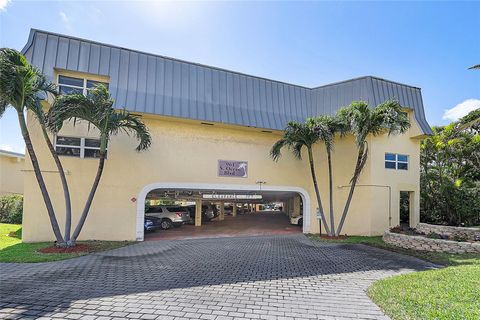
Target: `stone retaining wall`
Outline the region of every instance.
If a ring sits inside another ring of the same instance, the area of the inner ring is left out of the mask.
[[[437,239],[432,239],[420,236],[413,236],[389,232],[391,231],[386,231],[383,236],[383,240],[387,243],[400,247],[408,249],[412,249],[420,251],[455,253],[480,253],[480,243],[461,242]]]
[[[423,223],[419,223],[415,229],[419,232],[422,232],[426,234],[433,232],[439,234],[444,234],[450,236],[456,234],[465,234],[468,238],[473,240],[476,236],[480,236],[480,228],[473,228],[457,227],[449,226],[435,225]]]

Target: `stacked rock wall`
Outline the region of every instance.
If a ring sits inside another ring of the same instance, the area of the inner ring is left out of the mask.
[[[386,231],[383,236],[383,240],[387,243],[407,249],[422,251],[454,253],[480,253],[480,243],[466,242],[461,242],[438,239],[432,239],[421,236],[413,236],[389,232],[391,231]]]

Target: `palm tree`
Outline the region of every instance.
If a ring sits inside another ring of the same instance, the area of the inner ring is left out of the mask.
[[[467,69],[480,69],[480,64],[476,65],[475,65]]]
[[[379,105],[375,108],[371,109],[366,102],[357,101],[344,108],[340,109],[338,113],[338,117],[354,136],[358,150],[357,160],[351,182],[350,190],[348,196],[336,234],[339,237],[350,206],[354,191],[360,175],[365,165],[368,155],[368,149],[367,136],[371,135],[376,136],[386,132],[390,135],[403,133],[407,131],[410,126],[407,114],[402,111],[402,107],[397,101],[387,101]]]
[[[136,151],[142,151],[148,149],[151,144],[151,137],[147,128],[137,115],[131,114],[125,110],[116,111],[113,105],[114,101],[110,96],[106,87],[102,85],[98,85],[94,89],[90,90],[88,95],[76,94],[67,95],[58,97],[51,108],[48,113],[48,124],[50,129],[54,132],[58,132],[66,121],[73,120],[85,121],[92,125],[98,129],[100,138],[99,161],[97,172],[79,221],[71,237],[71,243],[74,245],[82,229],[87,217],[103,172],[106,156],[108,142],[111,136],[123,131],[127,134],[133,133],[135,137],[139,142]]]
[[[329,208],[330,218],[330,236],[334,236],[335,234],[334,207],[333,202],[333,178],[332,157],[332,153],[334,145],[334,139],[336,134],[339,133],[343,136],[345,134],[347,129],[345,125],[337,117],[328,115],[324,115],[322,116],[318,116],[309,120],[310,124],[309,124],[317,135],[319,139],[324,142],[326,150],[327,156],[327,160],[329,176],[329,198],[330,204]]]
[[[64,195],[65,209],[65,225],[63,238],[64,240],[60,245],[57,241],[57,246],[68,246],[70,242],[71,222],[71,199],[68,185],[64,169],[59,157],[54,148],[47,131],[46,122],[46,115],[43,107],[40,101],[37,101],[34,106],[30,110],[34,114],[40,125],[44,139],[57,167],[62,185]],[[43,83],[43,87],[48,88],[48,92],[54,96],[57,96],[57,91],[56,86],[46,80],[45,75],[41,74],[39,76],[39,81]]]
[[[307,148],[309,160],[311,174],[317,199],[318,207],[322,222],[327,233],[327,234],[331,234],[327,224],[324,213],[319,190],[315,171],[312,147],[319,140],[318,136],[314,131],[312,127],[306,124],[292,121],[287,124],[287,126],[284,131],[283,137],[272,146],[270,154],[274,161],[278,161],[281,156],[281,150],[284,146],[291,150],[296,158],[301,159],[301,154],[303,147]],[[320,230],[321,232],[321,225]]]
[[[0,51],[0,118],[8,107],[11,106],[16,110],[21,131],[32,165],[35,176],[39,185],[55,237],[58,245],[63,245],[65,242],[62,236],[55,213],[40,167],[30,136],[27,126],[24,114],[25,110],[31,111],[36,116],[40,123],[44,134],[46,134],[43,118],[43,110],[41,106],[41,101],[46,99],[49,93],[54,93],[55,89],[53,85],[48,82],[38,69],[30,65],[24,56],[14,49],[2,48]],[[64,170],[59,170],[61,177]],[[47,134],[44,138],[49,141]]]

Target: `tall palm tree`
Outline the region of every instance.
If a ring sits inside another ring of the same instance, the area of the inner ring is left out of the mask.
[[[14,49],[2,48],[0,51],[0,118],[8,107],[11,106],[16,110],[21,131],[32,165],[34,173],[40,189],[58,246],[65,243],[61,233],[55,213],[40,167],[30,136],[27,126],[24,114],[26,110],[31,111],[36,115],[45,134],[45,127],[43,122],[43,110],[41,106],[41,101],[46,99],[49,93],[55,92],[54,86],[49,83],[37,68],[30,65],[24,56]],[[50,141],[47,134],[46,140]],[[63,169],[60,174],[62,177]]]
[[[299,159],[302,158],[301,153],[304,146],[307,150],[309,159],[310,169],[315,191],[321,220],[327,233],[330,234],[330,232],[324,213],[317,181],[314,163],[313,152],[313,145],[318,142],[319,138],[311,126],[306,123],[301,123],[290,121],[284,131],[283,137],[272,146],[270,154],[274,161],[278,161],[281,156],[281,148],[286,147],[292,151],[295,157]],[[321,232],[321,225],[320,230]]]
[[[338,119],[337,117],[328,115],[323,115],[307,120],[309,124],[317,135],[320,141],[323,141],[325,145],[327,155],[327,159],[329,178],[329,201],[330,203],[329,207],[330,221],[330,236],[334,236],[335,234],[334,208],[333,201],[333,179],[332,156],[332,151],[333,151],[335,135],[339,132],[342,136],[346,133],[347,129],[343,122]]]
[[[344,222],[348,212],[356,185],[367,160],[368,154],[368,148],[367,137],[370,135],[376,136],[386,132],[388,135],[405,133],[410,126],[407,114],[402,111],[402,107],[397,101],[387,101],[379,105],[375,108],[371,109],[366,102],[356,101],[346,107],[339,110],[338,117],[354,136],[358,150],[357,160],[351,182],[350,190],[348,196],[336,234],[338,237],[342,230]]]
[[[63,189],[65,206],[65,224],[63,237],[64,241],[60,244],[57,242],[57,246],[68,246],[70,242],[71,222],[71,199],[68,184],[63,166],[48,134],[46,122],[46,115],[43,107],[40,101],[37,101],[34,106],[30,109],[38,121],[39,122],[43,137],[47,145],[49,151],[53,158],[58,170]],[[46,80],[45,75],[41,74],[39,76],[39,81],[43,83],[42,87],[48,88],[48,92],[54,96],[57,96],[57,91],[56,86]]]
[[[106,87],[102,85],[98,85],[94,89],[90,90],[88,95],[76,94],[67,95],[58,97],[51,108],[48,113],[48,124],[50,129],[55,132],[59,132],[65,122],[71,120],[85,121],[98,129],[100,138],[99,161],[97,172],[79,221],[71,237],[71,244],[75,243],[82,229],[87,217],[103,172],[106,156],[108,142],[111,136],[123,131],[127,134],[133,134],[139,142],[136,151],[142,151],[148,149],[151,144],[151,138],[148,129],[138,116],[130,113],[125,110],[116,111],[113,105],[114,101],[110,96]]]

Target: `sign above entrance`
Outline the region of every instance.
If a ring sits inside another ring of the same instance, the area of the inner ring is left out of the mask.
[[[222,160],[218,160],[218,176],[223,177],[239,177],[246,178],[248,175],[248,162],[246,161],[223,160]]]
[[[202,198],[207,199],[220,199],[239,200],[249,200],[262,199],[262,195],[256,194],[204,194],[203,193]]]

